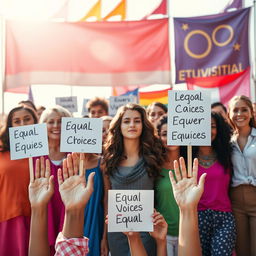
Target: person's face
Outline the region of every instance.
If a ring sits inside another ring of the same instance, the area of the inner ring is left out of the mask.
[[[103,144],[106,140],[109,128],[110,122],[111,121],[106,120],[104,121],[103,122],[102,137]]]
[[[211,118],[211,141],[214,141],[217,135],[217,127],[216,122],[214,118]]]
[[[242,100],[234,101],[230,108],[230,112],[229,114],[230,118],[233,122],[237,129],[243,128],[244,127],[248,127],[249,125],[250,120],[252,116],[251,110],[250,109],[246,102]]]
[[[167,122],[165,125],[164,123],[161,127],[160,134],[160,138],[163,143],[163,144],[167,146]]]
[[[29,111],[23,109],[14,112],[12,117],[12,121],[11,123],[12,127],[15,127],[27,125],[31,125],[35,123],[33,117]]]
[[[223,108],[221,106],[217,106],[213,108],[212,107],[211,111],[217,113],[219,113],[224,119],[226,122],[228,120],[227,115]]]
[[[129,139],[138,139],[141,135],[143,126],[142,123],[141,115],[138,111],[134,110],[126,110],[122,118],[121,125],[121,132],[124,138]]]
[[[165,114],[164,110],[160,107],[153,105],[150,109],[148,117],[151,123],[154,124],[160,119],[160,117],[164,115]]]
[[[103,109],[101,105],[97,105],[90,108],[90,110],[89,117],[92,118],[99,118],[103,116],[107,115],[107,112]]]
[[[48,138],[52,140],[60,140],[61,130],[61,115],[58,113],[54,111],[48,116],[48,117],[46,121],[47,126]]]

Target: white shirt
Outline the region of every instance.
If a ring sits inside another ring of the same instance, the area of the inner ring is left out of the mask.
[[[232,153],[233,172],[232,183],[232,187],[234,187],[238,186],[242,184],[247,184],[251,185],[256,186],[256,129],[252,127],[251,133],[248,137],[248,139],[243,151],[243,153],[241,150],[237,142],[237,139],[234,135],[231,140],[233,152]]]

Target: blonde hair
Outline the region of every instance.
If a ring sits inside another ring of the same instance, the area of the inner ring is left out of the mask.
[[[54,112],[58,114],[62,117],[72,117],[72,114],[65,108],[61,106],[57,105],[55,106],[50,108],[46,108],[43,112],[40,118],[39,123],[45,123],[47,120],[50,114],[52,114],[52,112]]]

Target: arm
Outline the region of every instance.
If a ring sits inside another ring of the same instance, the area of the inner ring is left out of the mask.
[[[157,247],[157,256],[166,256],[167,254],[167,247],[166,238],[168,226],[164,218],[159,212],[155,211],[154,210],[153,217],[154,231],[149,234],[155,239]]]
[[[32,177],[30,178],[29,191],[29,198],[31,205],[32,212],[31,221],[30,235],[29,248],[29,255],[32,256],[36,255],[39,256],[46,256],[50,254],[48,240],[47,217],[47,205],[54,192],[53,185],[53,176],[50,176],[50,165],[49,160],[46,160],[46,165],[43,157],[36,160],[35,177],[32,172]]]
[[[84,210],[87,203],[93,191],[93,178],[95,173],[91,173],[88,178],[88,184],[86,185],[85,175],[84,160],[84,155],[80,153],[80,158],[79,160],[77,154],[73,153],[72,155],[69,154],[67,158],[63,162],[63,169],[58,169],[58,177],[59,189],[62,200],[65,206],[65,216],[63,228],[62,233],[60,233],[57,240],[55,245],[56,255],[64,255],[68,256],[74,255],[73,252],[76,251],[80,255],[86,255],[88,252],[88,238],[83,237],[84,217]]]
[[[175,180],[172,172],[170,172],[170,178],[173,188],[174,196],[179,207],[180,211],[179,238],[179,247],[178,252],[179,256],[183,256],[192,255],[198,256],[202,255],[201,251],[198,226],[197,206],[201,196],[203,192],[206,173],[200,177],[199,183],[197,185],[198,160],[194,159],[193,169],[191,178],[188,178],[187,175],[186,166],[183,158],[179,158],[179,165],[177,161],[174,161],[174,165],[176,180]]]
[[[104,210],[104,216],[107,216],[108,212],[108,190],[112,188],[111,187],[110,183],[109,178],[105,173],[103,170],[102,173],[103,178],[104,190],[103,204]],[[101,248],[101,256],[108,256],[109,248],[108,250],[107,235],[107,225],[108,224],[104,223],[103,236],[102,235]]]
[[[131,256],[147,256],[147,253],[145,249],[141,239],[140,234],[139,232],[126,232],[128,233],[123,233],[127,235],[127,237],[129,245]]]

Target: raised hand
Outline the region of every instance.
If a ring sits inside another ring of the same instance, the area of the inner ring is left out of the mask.
[[[176,181],[173,174],[171,171],[169,172],[170,180],[172,184],[174,196],[177,203],[180,209],[185,209],[197,207],[197,205],[200,199],[204,189],[204,185],[206,174],[204,174],[200,177],[199,182],[197,182],[198,164],[198,160],[196,159],[195,158],[193,164],[192,177],[187,177],[187,174],[185,162],[182,156],[179,160],[179,164],[175,159],[174,163],[174,167],[176,179]]]
[[[29,190],[29,198],[31,205],[32,209],[34,207],[43,206],[47,205],[54,192],[53,177],[54,176],[50,176],[50,163],[48,159],[45,162],[44,157],[40,157],[40,161],[39,159],[36,160],[35,173],[30,179]]]
[[[93,191],[93,178],[95,173],[91,173],[88,178],[88,183],[86,186],[85,173],[83,165],[84,159],[84,155],[82,154],[80,155],[80,159],[81,160],[77,161],[77,154],[73,153],[72,156],[70,153],[68,156],[63,162],[63,169],[58,169],[58,177],[59,189],[63,203],[64,203],[66,210],[70,210],[75,209],[84,208],[90,197]],[[79,174],[78,172],[79,169]]]
[[[153,222],[154,228],[153,232],[150,232],[150,234],[154,239],[159,240],[165,240],[166,238],[167,233],[168,225],[165,220],[163,216],[158,212],[155,210],[153,214]]]

